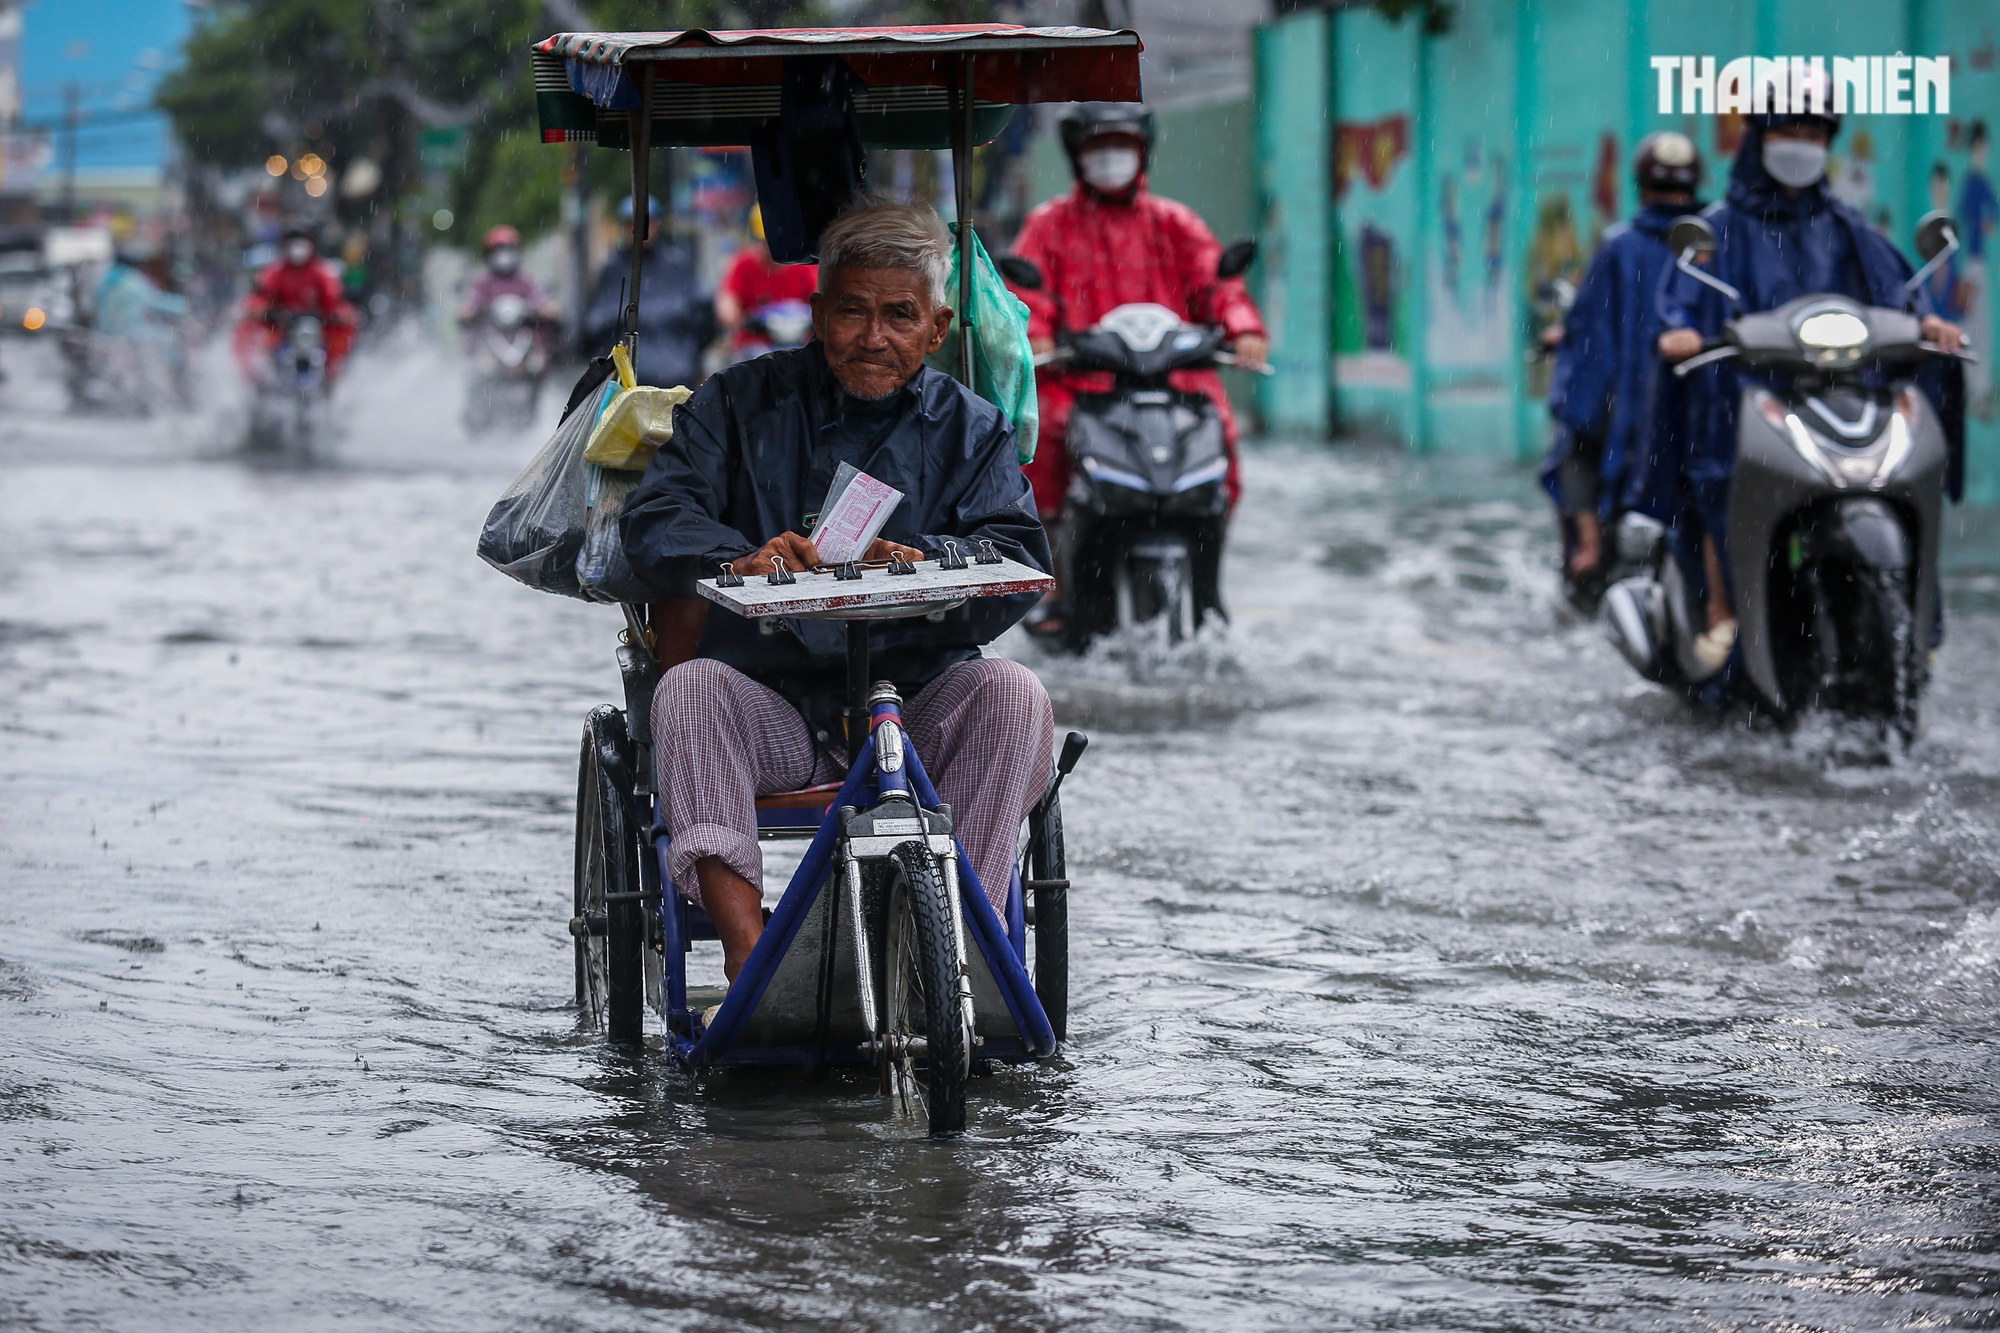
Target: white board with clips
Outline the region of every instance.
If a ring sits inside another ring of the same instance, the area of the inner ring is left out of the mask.
[[[1053,578],[1024,564],[1002,557],[995,563],[978,563],[976,557],[968,554],[964,568],[942,568],[936,560],[915,561],[912,573],[892,573],[882,565],[859,566],[860,579],[842,579],[832,570],[795,572],[791,583],[771,583],[766,574],[741,575],[741,586],[721,586],[715,573],[696,580],[700,596],[749,618],[796,617],[823,619],[893,618],[938,612],[972,598],[1049,591],[1055,586]]]

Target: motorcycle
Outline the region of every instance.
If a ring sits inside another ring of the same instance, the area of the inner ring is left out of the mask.
[[[492,300],[473,323],[470,333],[474,366],[464,411],[464,424],[469,431],[482,431],[497,422],[520,429],[532,423],[550,357],[542,319],[519,294],[505,293]]]
[[[1716,249],[1714,230],[1699,216],[1679,219],[1668,236],[1680,270],[1725,295],[1737,315],[1702,353],[1674,367],[1679,376],[1728,358],[1759,374],[1741,387],[1736,461],[1730,482],[1726,544],[1745,686],[1753,704],[1786,725],[1814,709],[1875,721],[1912,738],[1938,604],[1937,568],[1947,451],[1946,434],[1932,405],[1913,380],[1919,363],[1942,349],[1922,339],[1913,294],[1958,248],[1952,219],[1934,212],[1920,223],[1916,247],[1925,264],[1906,285],[1906,309],[1872,307],[1840,295],[1810,294],[1772,310],[1743,315],[1739,293],[1692,262]],[[1693,652],[1706,621],[1676,562],[1665,554],[1664,528],[1641,515],[1626,515],[1614,538],[1624,558],[1640,560],[1647,571],[1613,583],[1602,599],[1607,634],[1641,676],[1692,692],[1713,674]]]
[[[812,337],[812,315],[810,306],[806,301],[787,300],[771,302],[760,307],[745,319],[740,342],[735,354],[736,361],[750,360],[773,351],[802,347]]]
[[[1221,419],[1206,395],[1178,391],[1168,382],[1171,371],[1237,365],[1220,328],[1191,324],[1164,306],[1137,302],[1112,309],[1091,329],[1067,335],[1062,346],[1037,358],[1037,365],[1110,372],[1111,391],[1078,395],[1066,432],[1073,474],[1055,535],[1068,647],[1080,652],[1096,637],[1141,625],[1162,622],[1170,644],[1193,637],[1211,615],[1227,620],[1219,582],[1228,508],[1225,481],[1229,465]],[[1256,243],[1245,238],[1226,248],[1216,268],[1219,280],[1239,276],[1255,261]],[[1038,289],[1044,278],[1033,263],[1011,255],[999,267],[1015,286]]]
[[[251,445],[309,458],[323,429],[323,416],[328,389],[325,329],[319,316],[299,313],[286,318],[263,366],[252,409]]]

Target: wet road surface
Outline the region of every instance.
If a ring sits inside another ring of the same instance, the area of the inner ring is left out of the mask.
[[[518,589],[472,556],[479,518],[536,440],[465,441],[452,369],[414,348],[359,364],[347,435],[323,467],[255,468],[231,452],[232,407],[151,424],[65,420],[12,346],[0,407],[0,1326],[33,1329],[729,1329],[1865,1328],[2000,1324],[2000,805],[2000,521],[1966,514],[1949,540],[1952,628],[1914,752],[1875,763],[1865,741],[1819,725],[1789,738],[1706,724],[1629,675],[1595,631],[1554,615],[1543,509],[1523,475],[1479,462],[1275,444],[1253,455],[1230,575],[1235,629],[1173,657],[1132,648],[1059,663],[1017,644],[1094,746],[1065,794],[1074,860],[1072,1040],[1057,1062],[976,1082],[967,1141],[927,1143],[856,1081],[681,1077],[657,1054],[628,1059],[577,1033],[566,934],[575,753],[583,713],[613,696],[615,613]]]

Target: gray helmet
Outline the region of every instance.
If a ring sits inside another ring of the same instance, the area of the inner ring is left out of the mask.
[[[1144,103],[1088,102],[1075,104],[1060,117],[1059,128],[1062,143],[1073,167],[1087,140],[1103,135],[1123,134],[1135,137],[1142,142],[1142,157],[1149,157],[1155,134],[1154,114]]]
[[[1662,131],[1648,135],[1640,141],[1634,156],[1633,169],[1636,182],[1642,190],[1692,192],[1700,185],[1703,172],[1702,158],[1694,142],[1686,135],[1673,131]]]

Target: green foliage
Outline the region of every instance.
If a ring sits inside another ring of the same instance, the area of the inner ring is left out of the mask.
[[[468,156],[468,167],[459,181],[462,201],[452,235],[458,244],[469,249],[476,248],[489,227],[505,223],[516,227],[529,239],[555,229],[561,221],[563,171],[568,155],[563,149],[541,143],[538,133],[532,127],[504,130],[492,140],[489,151]]]

